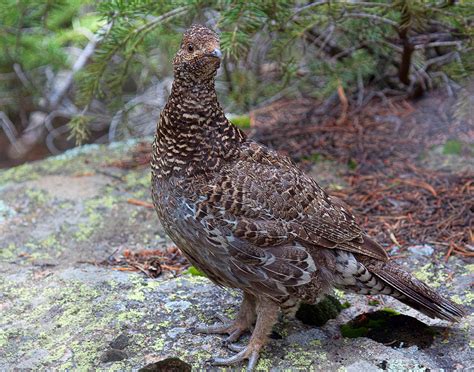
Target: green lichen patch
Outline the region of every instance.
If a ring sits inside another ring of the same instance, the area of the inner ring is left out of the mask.
[[[293,368],[307,368],[313,365],[315,357],[324,361],[326,357],[324,353],[320,353],[318,354],[312,351],[303,350],[300,345],[293,344],[285,354],[284,359],[290,362]]]
[[[117,198],[113,196],[111,189],[109,192],[105,191],[104,196],[95,198],[88,200],[84,203],[84,211],[83,216],[85,220],[77,225],[74,237],[78,242],[88,240],[95,232],[99,231],[103,225],[104,217],[105,212],[113,208],[118,202]]]
[[[26,188],[26,190],[24,190],[24,196],[26,196],[28,200],[29,205],[28,205],[30,209],[36,208],[40,208],[41,207],[49,201],[49,197],[48,193],[43,190],[42,190],[35,188]]]
[[[34,179],[40,176],[34,171],[34,167],[32,163],[28,163],[17,167],[10,168],[6,170],[0,170],[0,185],[5,185],[9,183],[20,182],[22,181]]]
[[[151,174],[149,169],[145,169],[127,173],[125,177],[125,187],[126,191],[131,192],[133,197],[142,200],[147,200],[151,199],[150,187],[151,183]]]
[[[0,226],[0,362],[3,369],[59,370],[105,370],[110,371],[137,370],[148,364],[171,357],[178,357],[197,370],[205,368],[205,361],[212,357],[233,355],[221,344],[225,336],[194,334],[188,330],[197,325],[215,323],[217,313],[235,318],[241,297],[240,292],[219,288],[193,270],[182,276],[164,275],[153,281],[141,273],[125,273],[114,267],[103,267],[85,263],[101,262],[116,251],[154,249],[166,246],[169,242],[153,210],[126,203],[130,197],[149,202],[149,170],[144,168],[126,170],[110,167],[111,163],[124,157],[130,145],[118,144],[111,146],[93,146],[0,173],[0,198],[4,203],[3,211],[10,208],[16,213],[3,212],[4,221]],[[309,326],[291,319],[276,326],[281,338],[272,339],[262,354],[258,367],[262,370],[276,369],[287,370],[342,370],[362,357],[374,366],[384,358],[388,367],[418,365],[421,360],[430,360],[426,367],[435,370],[467,362],[472,317],[467,317],[458,325],[453,325],[446,343],[439,336],[430,348],[410,353],[408,358],[397,364],[397,360],[404,358],[403,352],[369,340],[341,338],[337,323],[346,316],[362,309],[368,311],[366,298],[336,291],[339,302],[351,302],[353,307],[322,327]],[[454,256],[444,264],[444,253],[440,250],[441,257],[431,260],[433,266],[422,266],[429,262],[426,257],[409,257],[405,263],[423,279],[438,286],[439,290],[465,306],[474,300],[469,285],[474,267]],[[342,184],[341,179],[328,176],[347,172],[347,164],[339,164],[323,158],[313,165],[315,178],[329,180],[330,185]],[[110,350],[118,347],[111,342],[124,334],[128,341],[117,355],[124,359],[117,361]],[[438,154],[442,159],[463,158],[442,155],[440,150]],[[248,333],[239,342],[244,345],[249,339]],[[366,325],[364,334],[372,332]],[[441,352],[445,354],[443,358],[436,356]],[[245,363],[236,367],[245,369]]]
[[[415,345],[423,349],[429,347],[434,341],[435,330],[431,327],[414,318],[404,315],[402,315],[391,309],[387,308],[379,311],[362,314],[340,327],[341,333],[344,337],[349,338],[367,337],[384,344],[393,347],[409,347]]]
[[[448,275],[443,271],[443,268],[436,267],[433,263],[429,262],[426,264],[413,274],[418,279],[426,283],[429,283],[430,286],[434,288],[438,288],[444,285],[449,284],[446,279]]]
[[[147,318],[147,312],[142,305],[131,301],[127,306],[117,308],[117,303],[124,303],[127,297],[131,297],[143,286],[132,281],[126,284],[114,282],[113,288],[106,283],[90,282],[70,278],[58,280],[54,275],[45,277],[42,287],[19,285],[6,279],[0,285],[0,292],[4,293],[4,299],[9,305],[9,310],[0,321],[0,359],[14,364],[35,354],[39,347],[43,351],[42,356],[35,363],[35,367],[55,366],[61,369],[75,369],[78,365],[85,369],[94,369],[101,364],[100,356],[108,346],[107,339],[112,339],[114,334],[120,334],[122,329],[130,327],[138,328],[151,326],[151,321]],[[143,347],[144,337],[133,336],[134,345],[130,346],[130,350]],[[152,284],[148,292],[157,286]],[[97,272],[91,271],[92,276]]]
[[[16,245],[13,243],[8,243],[8,245],[3,245],[3,243],[0,247],[0,260],[10,260],[16,257],[18,253],[16,252],[18,251]]]
[[[123,152],[128,150],[137,143],[137,140],[132,139],[127,141],[114,143],[107,146],[102,146],[94,144],[74,148],[59,155],[50,157],[42,161],[25,164],[5,170],[0,170],[0,186],[15,183],[38,179],[46,175],[56,174],[69,175],[85,173],[89,173],[96,167],[103,168],[103,165],[119,159],[123,156]]]

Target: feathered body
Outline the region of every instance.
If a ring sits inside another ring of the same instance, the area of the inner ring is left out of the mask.
[[[214,85],[214,77],[220,61],[219,42],[216,34],[203,26],[194,26],[184,34],[181,48],[174,60],[175,79],[170,97],[161,115],[153,148],[152,171],[153,200],[160,220],[170,237],[192,263],[217,284],[244,290],[244,301],[237,320],[225,327],[216,327],[206,330],[230,332],[232,342],[257,319],[257,325],[249,345],[233,359],[217,360],[220,364],[237,362],[248,357],[253,368],[266,335],[276,319],[278,308],[291,312],[300,301],[312,303],[331,288],[335,287],[363,294],[383,294],[390,295],[432,317],[453,320],[463,315],[462,310],[392,263],[383,249],[360,229],[353,216],[342,202],[330,196],[288,158],[246,138],[245,134],[227,120],[217,100]]]

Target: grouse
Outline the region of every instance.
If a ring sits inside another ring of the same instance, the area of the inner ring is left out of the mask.
[[[465,315],[461,307],[444,298],[391,261],[382,247],[363,232],[344,204],[327,193],[287,157],[251,140],[227,119],[217,99],[214,82],[222,57],[217,33],[204,26],[195,24],[184,33],[180,48],[173,61],[174,79],[170,96],[160,116],[152,151],[152,193],[155,209],[166,232],[189,260],[216,284],[243,290],[243,301],[235,320],[195,328],[199,332],[229,334],[225,344],[238,353],[231,357],[210,360],[215,365],[232,365],[248,359],[248,370],[253,369],[281,310],[286,314],[294,313],[300,302],[314,303],[333,287],[366,295],[384,294],[389,295],[429,316],[454,321]],[[250,340],[246,347],[233,344],[245,331],[253,329]]]

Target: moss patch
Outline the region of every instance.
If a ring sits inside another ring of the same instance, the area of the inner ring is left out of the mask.
[[[206,277],[206,275],[200,271],[200,270],[193,266],[191,266],[183,273],[185,274],[193,276],[199,276]]]
[[[352,158],[350,158],[347,164],[349,169],[351,170],[355,170],[357,168],[358,164],[356,160]]]
[[[238,127],[242,129],[246,129],[250,128],[250,117],[247,115],[242,115],[238,116],[234,116],[230,119],[233,124]]]
[[[461,153],[463,144],[459,141],[455,140],[448,140],[443,146],[443,154],[448,155],[460,155]]]
[[[300,320],[305,324],[311,325],[320,326],[324,325],[328,320],[336,318],[339,313],[344,309],[344,306],[335,298],[331,296],[327,296],[321,301],[315,305],[306,304],[302,304],[298,310],[296,314],[296,318]]]

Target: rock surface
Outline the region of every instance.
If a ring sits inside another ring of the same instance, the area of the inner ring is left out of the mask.
[[[104,147],[86,146],[49,159],[0,172],[0,370],[17,368],[44,369],[71,369],[136,370],[163,359],[177,357],[195,367],[202,367],[211,356],[229,354],[218,335],[192,335],[188,329],[200,322],[213,322],[218,311],[230,317],[236,312],[240,294],[235,291],[219,288],[203,277],[184,275],[174,277],[169,274],[152,280],[139,273],[129,273],[95,265],[117,251],[164,248],[172,244],[162,230],[153,210],[126,203],[130,197],[150,202],[148,169],[122,170],[109,165],[114,161],[124,157],[134,142],[127,142]],[[474,365],[472,325],[472,314],[455,326],[427,318],[389,298],[377,298],[381,304],[374,306],[374,299],[337,293],[342,302],[348,301],[352,305],[322,327],[307,326],[296,320],[281,321],[275,330],[282,338],[272,339],[257,366],[262,369],[341,370],[353,371],[461,369]],[[413,346],[406,348],[393,348],[367,338],[342,338],[340,326],[362,313],[387,307],[392,308],[434,326],[437,331],[432,345],[424,349]],[[474,265],[453,257],[446,264],[436,249],[398,259],[400,263],[445,294],[472,309],[474,297],[470,287]]]

